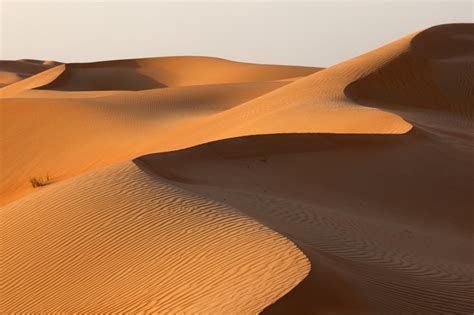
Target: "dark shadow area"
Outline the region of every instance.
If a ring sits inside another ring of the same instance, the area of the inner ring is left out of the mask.
[[[431,110],[441,115],[458,115],[471,120],[474,118],[474,36],[474,24],[451,24],[436,26],[417,34],[410,43],[410,49],[366,76],[348,85],[344,91],[347,96],[362,104],[379,108],[394,109],[406,107],[418,110]]]
[[[281,134],[252,136],[222,140],[178,151],[147,155],[134,160],[144,170],[182,188],[235,208],[292,240],[311,261],[312,271],[297,287],[265,310],[265,314],[337,314],[400,313],[409,312],[421,314],[446,313],[468,313],[474,309],[474,304],[470,298],[474,293],[468,274],[473,271],[462,269],[474,259],[470,246],[474,221],[472,210],[474,199],[471,191],[474,180],[472,142],[461,140],[455,143],[440,140],[439,136],[416,128],[404,135]]]
[[[40,87],[37,89],[46,90],[73,91],[93,91],[116,90],[122,90],[135,91],[168,87],[166,85],[138,71],[139,66],[134,60],[117,61],[79,64],[67,64],[65,71],[49,84]]]
[[[0,71],[5,72],[13,73],[18,75],[19,77],[23,79],[39,73],[55,66],[59,64],[59,63],[52,62],[45,65],[42,61],[24,60],[0,60]]]

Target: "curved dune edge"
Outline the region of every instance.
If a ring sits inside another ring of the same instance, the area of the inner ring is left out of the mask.
[[[234,106],[286,84],[285,82],[258,82],[256,83],[228,84],[192,87],[159,89],[136,92],[127,92],[106,96],[74,99],[54,98],[16,98],[6,99],[0,102],[0,126],[1,130],[0,181],[0,200],[3,204],[35,191],[29,184],[30,176],[50,177],[55,182],[96,169],[131,159],[144,154],[193,144],[197,141],[207,141],[193,132],[188,134],[186,131],[190,124],[203,124],[206,117]],[[171,141],[174,139],[182,139],[182,141]]]
[[[0,61],[0,86],[7,86],[14,83],[22,80],[31,76],[39,73],[55,66],[60,65],[60,62],[51,61],[29,60],[18,60],[14,61],[8,60],[6,61]]]
[[[310,275],[292,291],[267,309],[268,314],[310,313],[365,314],[371,313],[466,314],[474,310],[472,233],[474,227],[470,208],[474,201],[470,189],[474,176],[465,170],[470,168],[472,155],[465,139],[453,144],[449,136],[439,139],[416,128],[406,135],[371,135],[299,134],[251,136],[222,140],[178,151],[148,155],[137,159],[151,167],[157,175],[184,189],[235,208],[285,236],[295,243],[311,261],[312,267]],[[451,165],[449,172],[439,172],[445,164]]]
[[[345,90],[345,94],[363,104],[371,104],[378,107],[393,108],[408,107],[420,109],[429,109],[458,114],[472,120],[474,116],[474,92],[472,70],[472,64],[474,41],[474,24],[451,24],[436,26],[421,32],[408,36],[403,52],[385,60],[382,64],[378,65],[376,71],[372,71],[347,86]],[[363,58],[371,57],[371,53],[363,56]]]
[[[232,208],[178,188],[152,175],[142,163],[125,162],[48,187],[36,193],[11,203],[0,210],[2,221],[2,313],[103,313],[152,314],[175,313],[204,314],[256,314],[292,289],[308,274],[310,267],[308,260],[290,241]]]
[[[23,97],[4,99],[0,105],[3,153],[0,162],[4,165],[0,183],[0,202],[4,204],[33,191],[28,183],[29,176],[48,176],[57,181],[76,176],[84,172],[131,159],[148,153],[174,150],[221,139],[250,135],[282,133],[391,134],[404,134],[411,129],[412,125],[396,114],[357,104],[343,93],[346,86],[361,76],[367,69],[366,63],[370,61],[358,62],[349,61],[315,73],[313,69],[302,69],[312,74],[292,82],[248,82],[215,84],[216,80],[220,82],[235,82],[239,76],[276,80],[280,77],[293,77],[295,72],[302,72],[301,67],[258,66],[212,59],[214,58],[161,58],[141,60],[141,72],[149,62],[152,70],[156,62],[171,62],[167,67],[175,66],[182,62],[186,65],[190,62],[199,69],[197,60],[207,60],[216,67],[215,71],[205,73],[220,73],[218,77],[201,75],[201,79],[213,84],[151,89],[138,91],[122,91],[105,96],[102,91],[93,97],[79,97],[67,98],[63,91],[44,90],[39,98]],[[136,61],[101,62],[99,69],[113,71],[113,67]],[[383,50],[384,55],[393,50],[390,55],[399,54],[398,43],[393,48]],[[73,147],[64,150],[64,143],[76,143]],[[229,72],[221,71],[222,63]],[[57,130],[61,130],[61,137],[57,137]],[[108,154],[104,156],[102,150],[107,150]]]
[[[21,92],[26,90],[30,90],[47,84],[53,81],[65,71],[65,66],[66,65],[63,64],[50,68],[39,73],[31,76],[20,81],[18,81],[4,87],[0,88],[0,98],[9,98],[14,97]]]
[[[184,56],[177,56],[173,57],[162,57],[94,62],[88,63],[71,63],[66,65],[66,70],[53,81],[46,85],[41,87],[41,89],[61,91],[91,91],[114,90],[130,90],[135,91],[159,88],[230,83],[238,83],[290,79],[296,77],[305,76],[321,70],[323,68],[295,66],[256,64],[232,61],[224,59],[212,57]]]
[[[29,81],[11,83],[12,96],[0,101],[0,198],[8,227],[5,264],[12,273],[3,287],[11,298],[7,309],[15,311],[23,304],[44,312],[143,312],[157,313],[182,311],[212,313],[254,313],[264,310],[269,313],[376,313],[461,314],[473,312],[472,223],[471,205],[472,167],[472,77],[464,71],[473,57],[464,25],[446,25],[415,33],[364,55],[314,73],[310,68],[249,65],[212,58],[192,57],[155,58],[72,65],[51,81],[44,71]],[[27,181],[31,176],[51,176],[53,185],[33,190]],[[461,46],[452,56],[442,48],[445,42]],[[232,268],[208,266],[219,257]],[[229,229],[245,241],[229,239]],[[444,97],[427,104],[431,93]],[[226,281],[226,270],[236,277],[232,283]],[[210,255],[210,259],[194,253],[195,248]],[[310,273],[307,259],[294,244],[304,252],[313,265]],[[110,292],[115,284],[121,290],[116,296]],[[45,249],[44,257],[36,254],[38,248]],[[50,285],[44,285],[45,276],[52,278]],[[161,243],[171,244],[162,253]],[[212,256],[213,247],[219,249],[217,257]],[[437,70],[436,75],[427,76],[427,71]],[[130,86],[124,78],[135,78]],[[58,288],[69,288],[57,296]],[[211,283],[218,283],[219,293]],[[170,230],[156,229],[168,225]]]

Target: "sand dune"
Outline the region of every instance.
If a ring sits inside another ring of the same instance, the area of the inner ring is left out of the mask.
[[[0,86],[4,86],[21,80],[44,71],[55,66],[59,65],[60,63],[53,61],[27,60],[19,60],[17,61],[0,61]]]
[[[307,75],[316,72],[322,68],[250,64],[235,62],[223,59],[207,57],[163,57],[159,58],[152,58],[73,64],[68,64],[64,73],[58,79],[42,88],[46,89],[72,91],[97,90],[141,90],[157,88],[196,85],[203,85],[225,83],[235,83],[276,80]]]
[[[47,84],[56,79],[65,69],[65,65],[59,65],[52,68],[46,70],[37,74],[31,76],[20,81],[14,82],[5,87],[0,88],[0,98],[9,98],[17,96],[21,92],[26,90],[30,90]]]
[[[141,158],[162,177],[183,188],[232,206],[288,237],[298,245],[312,262],[312,270],[299,289],[295,290],[267,311],[286,314],[296,310],[300,313],[313,308],[318,312],[352,313],[356,310],[362,312],[403,314],[408,312],[428,314],[465,314],[474,309],[472,277],[474,273],[472,245],[472,231],[474,227],[471,209],[474,199],[471,193],[474,175],[466,170],[472,167],[472,140],[454,143],[436,140],[432,134],[414,130],[404,137],[385,135],[282,135],[258,136],[225,140],[171,153],[162,153]],[[449,171],[443,171],[443,165],[450,165]],[[435,154],[441,155],[440,159],[431,159]]]
[[[373,51],[325,69],[305,67],[248,64],[207,57],[167,57],[74,64],[28,60],[0,62],[0,170],[2,254],[1,268],[8,271],[2,280],[0,310],[5,313],[131,313],[274,314],[466,314],[474,312],[473,224],[472,205],[474,135],[473,116],[473,24],[440,25],[405,37]],[[49,176],[49,186],[32,188],[29,178]]]
[[[5,99],[0,103],[2,136],[1,142],[2,152],[0,159],[2,180],[0,183],[1,199],[3,203],[33,191],[28,179],[33,176],[49,176],[56,181],[80,174],[86,171],[128,160],[147,153],[169,148],[180,147],[195,140],[192,135],[180,142],[175,140],[183,135],[180,130],[187,130],[190,124],[205,124],[204,118],[217,112],[222,111],[286,84],[285,82],[258,82],[253,83],[218,85],[194,87],[158,89],[136,92],[123,92],[105,96],[69,98],[57,97],[25,98],[13,98]]]
[[[456,25],[446,26],[442,25],[412,36],[409,49],[389,60],[385,60],[384,64],[375,71],[348,86],[346,92],[353,98],[371,101],[377,104],[387,104],[428,108],[458,113],[473,119],[473,110],[472,101],[474,92],[473,81],[472,52],[474,25]]]
[[[69,100],[66,92],[49,91],[35,92],[39,99],[30,97],[31,93],[4,100],[1,105],[6,150],[2,157],[8,165],[10,160],[15,166],[7,166],[0,189],[5,202],[29,192],[28,177],[50,175],[59,179],[67,178],[88,170],[126,160],[151,152],[179,149],[206,142],[244,135],[300,132],[351,133],[406,133],[412,126],[397,115],[372,108],[360,106],[344,95],[344,87],[360,77],[362,71],[366,71],[365,64],[349,62],[315,73],[296,81],[254,82],[244,85],[233,85],[240,90],[232,92],[234,96],[230,97],[224,86],[208,85],[188,96],[191,86],[180,87],[182,92],[167,88],[161,88],[124,93],[98,94],[94,97],[77,97],[77,91]],[[256,77],[261,77],[263,72],[283,72],[279,67],[262,66],[263,70],[255,65],[237,64],[213,58],[203,58],[209,63],[217,63],[215,72],[204,72],[210,74],[207,82],[214,82],[213,73],[219,74],[221,82],[233,82],[237,65],[245,68],[239,72],[243,78],[252,74]],[[199,68],[195,58],[158,58],[141,60],[143,66],[150,62],[153,66],[165,60],[176,66],[176,61],[181,61]],[[35,111],[29,118],[35,120],[28,124],[22,124],[15,120],[23,118],[17,111]],[[43,125],[35,131],[36,137],[18,137],[28,133],[34,123]],[[133,61],[104,62],[114,71],[114,65],[123,67]],[[251,86],[264,86],[274,85],[274,89],[265,88],[248,96]],[[289,77],[301,71],[300,66],[292,71],[283,66],[284,74]],[[229,102],[234,106],[218,105],[219,110],[206,110],[207,106],[214,106],[222,101]],[[32,155],[36,163],[17,163],[18,156],[29,160]],[[63,149],[62,139],[76,144],[73,148]],[[55,136],[55,128],[62,130],[62,135],[58,142]],[[222,63],[233,70],[226,76]],[[111,151],[105,156],[100,152],[104,147]],[[177,95],[178,101],[168,98],[168,94]],[[115,80],[97,80],[113,85]],[[165,97],[153,98],[149,98],[150,93]],[[63,82],[60,75],[53,83]],[[114,141],[110,138],[120,136],[121,141]],[[100,69],[108,69],[103,63],[99,63]],[[163,107],[176,110],[168,110],[163,116]],[[47,152],[56,152],[52,159]],[[196,109],[205,114],[196,115]],[[304,70],[313,73],[314,68]],[[276,80],[282,75],[270,77]]]
[[[310,267],[305,257],[290,241],[258,223],[219,203],[187,193],[163,182],[131,162],[127,162],[49,187],[27,198],[12,203],[2,209],[2,229],[10,233],[4,233],[2,251],[2,296],[9,298],[2,304],[2,314],[26,311],[31,314],[50,313],[72,314],[79,310],[84,313],[148,313],[255,314],[287,292],[306,276]]]

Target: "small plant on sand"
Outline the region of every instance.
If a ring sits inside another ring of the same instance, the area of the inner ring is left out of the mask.
[[[33,188],[35,188],[43,186],[50,184],[50,176],[49,178],[48,174],[44,180],[42,177],[32,177],[30,178],[30,182]]]

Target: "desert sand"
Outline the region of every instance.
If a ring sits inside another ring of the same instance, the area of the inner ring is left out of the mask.
[[[446,24],[416,32],[365,54],[327,68],[251,64],[208,57],[164,57],[71,64],[52,61],[25,60],[0,62],[0,157],[1,313],[58,314],[88,313],[159,314],[465,314],[474,313],[474,164],[474,71],[474,24]],[[31,187],[33,177],[40,181],[41,187]]]

